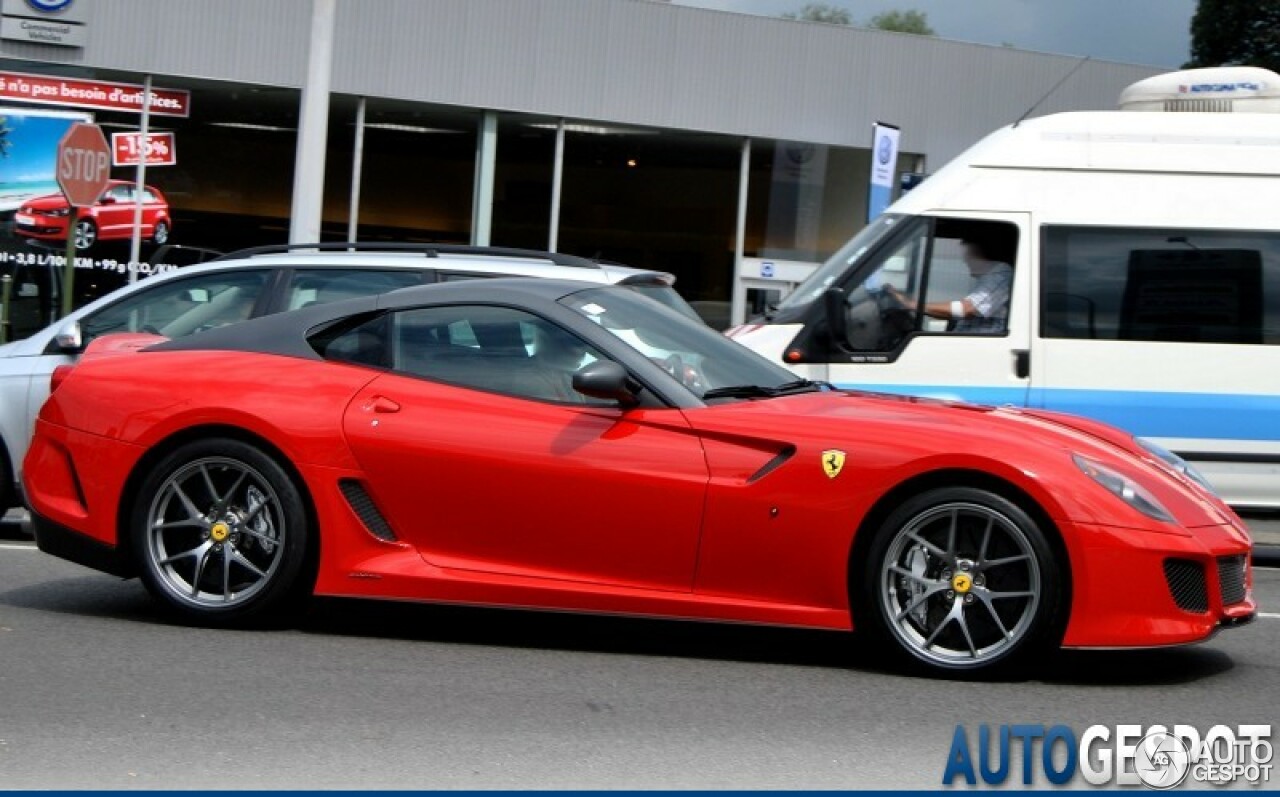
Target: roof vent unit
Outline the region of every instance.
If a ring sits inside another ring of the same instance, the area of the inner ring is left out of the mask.
[[[1269,70],[1256,67],[1232,66],[1187,70],[1162,74],[1132,84],[1120,94],[1120,110],[1131,111],[1234,113],[1280,113],[1280,76]]]

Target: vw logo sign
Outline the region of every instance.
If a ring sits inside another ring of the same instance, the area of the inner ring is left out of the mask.
[[[883,137],[880,141],[877,152],[877,158],[880,164],[884,165],[888,164],[892,154],[893,146],[891,140],[887,137]]]
[[[56,13],[64,10],[71,6],[74,0],[27,0],[27,4],[36,11],[44,13]]]

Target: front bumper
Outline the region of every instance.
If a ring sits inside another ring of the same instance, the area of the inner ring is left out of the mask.
[[[1252,593],[1251,551],[1246,531],[1235,525],[1196,528],[1187,536],[1095,525],[1081,525],[1076,528],[1079,544],[1072,557],[1073,598],[1071,616],[1063,642],[1065,647],[1152,647],[1185,644],[1204,640],[1220,630],[1245,624],[1256,615],[1257,605]]]

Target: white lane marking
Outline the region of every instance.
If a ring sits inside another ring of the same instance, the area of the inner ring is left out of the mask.
[[[1267,619],[1280,619],[1280,613],[1259,612],[1258,615],[1259,617]]]
[[[0,543],[0,549],[9,550],[32,551],[38,550],[34,544],[28,543],[25,544],[21,543],[14,544]]]

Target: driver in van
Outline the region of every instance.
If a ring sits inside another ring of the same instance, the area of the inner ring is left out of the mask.
[[[963,258],[974,281],[969,293],[960,300],[925,302],[922,311],[929,317],[948,320],[954,323],[948,331],[960,333],[999,334],[1006,331],[1013,272],[1011,264],[992,259],[990,243],[975,239],[962,240]],[[907,307],[911,306],[911,300],[891,285],[889,290],[897,300]]]

